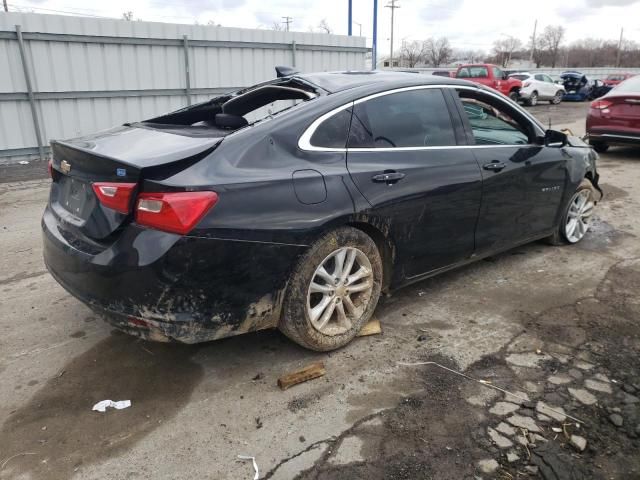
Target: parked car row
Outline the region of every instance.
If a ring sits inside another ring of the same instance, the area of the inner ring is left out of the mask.
[[[593,100],[606,94],[615,86],[634,75],[628,73],[612,74],[608,76],[606,80],[591,79],[586,75],[577,71],[566,71],[556,78],[544,73],[538,73],[506,71],[493,64],[469,64],[459,66],[454,74],[446,70],[434,71],[433,75],[448,77],[449,76],[472,81],[493,88],[514,100],[533,106],[542,100],[558,105],[562,100],[571,101],[578,101]]]

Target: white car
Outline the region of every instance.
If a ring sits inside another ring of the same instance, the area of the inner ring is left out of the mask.
[[[555,83],[549,75],[538,73],[533,74],[528,72],[520,72],[509,75],[522,81],[522,86],[519,93],[519,100],[524,102],[528,105],[533,106],[537,104],[539,100],[547,100],[554,104],[559,104],[562,100],[565,90],[564,86]]]

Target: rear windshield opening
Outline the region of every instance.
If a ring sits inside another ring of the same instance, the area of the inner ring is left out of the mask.
[[[274,116],[299,104],[308,101],[317,97],[319,93],[310,85],[295,78],[280,79],[255,86],[215,98],[207,102],[189,107],[139,123],[142,127],[162,129],[166,131],[177,130],[184,134],[187,129],[193,134],[224,136],[236,130]]]

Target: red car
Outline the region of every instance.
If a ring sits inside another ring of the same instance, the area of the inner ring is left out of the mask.
[[[485,85],[499,91],[513,100],[517,101],[522,83],[519,79],[510,77],[497,66],[490,64],[472,64],[459,66],[455,76],[457,78],[468,80]]]
[[[634,76],[622,82],[605,95],[591,103],[586,122],[586,130],[589,138],[589,142],[597,152],[605,152],[611,144],[631,144],[640,145],[640,76]]]
[[[607,76],[607,78],[603,81],[605,85],[610,86],[615,86],[622,82],[623,81],[634,76],[634,74],[626,73],[614,73],[616,74],[611,74]]]

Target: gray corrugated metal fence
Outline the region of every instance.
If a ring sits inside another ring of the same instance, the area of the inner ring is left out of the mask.
[[[366,50],[364,38],[311,33],[286,32],[178,24],[171,24],[23,13],[0,13],[0,162],[7,163],[38,154],[38,127],[40,131],[40,142],[45,149],[50,139],[73,137],[131,121],[139,120],[205,100],[214,95],[274,78],[276,65],[291,65],[304,72],[355,69],[364,68]]]

